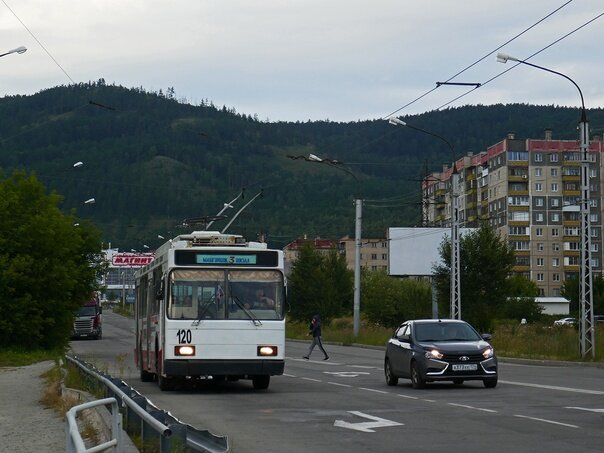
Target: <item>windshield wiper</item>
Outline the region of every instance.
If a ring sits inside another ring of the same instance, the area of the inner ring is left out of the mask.
[[[213,303],[215,299],[215,295],[212,296],[212,297],[201,306],[201,309],[197,319],[193,322],[193,325],[199,325],[203,317],[212,303]]]
[[[232,293],[232,297],[238,307],[243,310],[244,313],[248,316],[255,326],[261,326],[262,322],[248,309],[241,302],[238,297],[233,294]]]

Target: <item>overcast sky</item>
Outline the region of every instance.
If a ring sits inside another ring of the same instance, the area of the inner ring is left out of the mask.
[[[523,59],[547,46],[604,12],[603,0],[288,0],[0,0],[0,54],[24,44],[29,50],[23,54],[8,55],[0,59],[0,95],[31,94],[54,86],[105,79],[109,83],[155,91],[174,86],[176,97],[197,105],[202,99],[271,121],[322,120],[353,121],[386,117],[491,52],[566,3],[559,11],[500,50]],[[580,86],[588,108],[604,106],[604,16],[532,58],[531,62],[566,74]],[[453,106],[516,102],[578,106],[580,97],[575,87],[563,78],[522,65],[448,105]],[[443,86],[397,113],[405,115],[435,110],[467,91],[468,87]],[[452,81],[482,84],[513,65],[497,63],[494,53]]]

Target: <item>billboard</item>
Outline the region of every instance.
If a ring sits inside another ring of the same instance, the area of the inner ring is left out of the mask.
[[[428,276],[432,275],[432,266],[441,262],[439,251],[440,245],[445,238],[449,239],[451,235],[451,228],[439,228],[435,227],[427,228],[422,227],[414,228],[416,227],[401,228],[394,227],[388,229],[389,258],[389,275],[396,276]],[[475,230],[474,228],[460,228],[460,236]]]

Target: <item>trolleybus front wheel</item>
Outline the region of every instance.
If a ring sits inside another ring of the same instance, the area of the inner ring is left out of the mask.
[[[270,381],[270,375],[258,375],[252,377],[253,388],[259,390],[267,389],[269,387]]]

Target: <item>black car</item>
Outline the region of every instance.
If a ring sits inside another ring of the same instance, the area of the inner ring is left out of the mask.
[[[397,384],[399,378],[409,378],[414,388],[423,388],[426,382],[437,381],[451,381],[459,386],[466,380],[482,380],[486,388],[495,388],[498,379],[497,362],[493,347],[486,341],[492,338],[487,334],[481,336],[473,327],[464,321],[449,319],[408,320],[397,328],[387,344],[384,365],[385,376],[387,384],[393,386]]]

